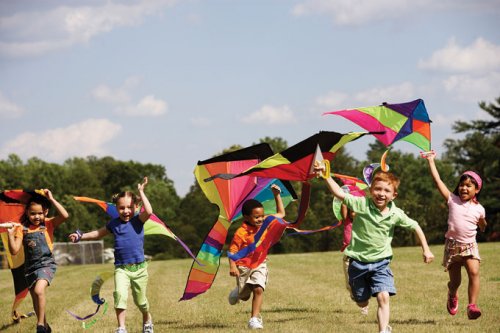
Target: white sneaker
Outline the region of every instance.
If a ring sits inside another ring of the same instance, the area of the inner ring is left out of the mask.
[[[392,331],[392,327],[388,325],[385,330],[384,330],[379,333],[391,333]]]
[[[143,326],[143,333],[154,333],[154,331],[153,327],[154,327],[153,323],[150,321],[146,323]]]
[[[248,328],[251,329],[263,329],[263,322],[261,317],[260,316],[258,317],[254,317],[250,318],[250,319],[248,323]]]
[[[368,311],[369,307],[368,305],[366,306],[361,308],[361,314],[364,315],[368,315]]]
[[[115,331],[114,333],[127,333],[127,332],[126,328],[122,327],[118,327]]]
[[[235,305],[235,304],[239,303],[240,299],[239,298],[239,291],[237,286],[236,288],[232,290],[229,294],[228,299],[230,305]]]

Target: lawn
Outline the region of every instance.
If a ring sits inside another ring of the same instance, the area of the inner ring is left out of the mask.
[[[376,315],[376,300],[372,299],[368,315],[364,316],[350,299],[345,287],[342,269],[342,256],[340,252],[269,255],[270,279],[265,293],[262,315],[266,332],[377,332]],[[459,291],[459,313],[453,317],[446,312],[447,275],[440,266],[443,246],[431,246],[437,260],[429,265],[423,264],[420,249],[415,247],[394,249],[394,259],[391,265],[395,277],[398,294],[391,298],[391,324],[394,332],[500,332],[499,288],[500,282],[500,243],[481,243],[480,250],[482,258],[481,271],[481,290],[479,304],[484,314],[476,321],[468,320],[465,312],[468,279],[463,269],[463,283]],[[223,258],[218,275],[213,286],[208,292],[189,301],[177,302],[182,294],[191,264],[190,260],[155,261],[150,263],[149,270],[150,277],[148,291],[156,332],[245,332],[251,304],[247,302],[232,306],[227,303],[227,296],[236,281],[229,276],[227,259]],[[65,266],[59,267],[52,285],[48,290],[47,315],[54,332],[113,332],[116,327],[114,312],[111,305],[108,311],[92,328],[86,330],[64,310],[70,310],[80,315],[85,315],[94,311],[95,307],[89,296],[89,288],[95,276],[102,272],[112,272],[112,265]],[[19,324],[13,325],[10,321],[10,308],[13,297],[12,278],[9,270],[0,270],[0,332],[35,332],[35,317],[25,319]],[[127,328],[130,333],[141,332],[141,318],[130,297],[127,318]],[[101,296],[112,302],[113,280],[109,279],[103,285]],[[26,313],[32,308],[29,295],[20,307]]]

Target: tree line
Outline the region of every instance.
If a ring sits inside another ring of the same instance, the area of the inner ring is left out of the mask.
[[[135,161],[120,161],[110,157],[69,158],[62,164],[49,163],[35,157],[24,162],[14,153],[4,160],[0,160],[0,189],[28,189],[49,188],[70,214],[70,219],[55,230],[55,241],[65,242],[68,234],[78,228],[84,231],[93,230],[103,226],[108,219],[105,213],[96,205],[80,203],[74,200],[73,195],[84,196],[110,201],[113,194],[125,190],[136,191],[136,185],[146,174],[150,180],[146,192],[157,215],[196,253],[218,215],[218,208],[208,202],[193,176],[193,184],[185,196],[181,197],[176,193],[173,181],[167,177],[167,169],[161,165],[139,163]],[[500,158],[500,97],[493,103],[479,102],[479,108],[490,115],[491,121],[455,122],[453,126],[454,133],[463,133],[462,139],[447,139],[444,144],[445,150],[436,162],[441,177],[450,189],[454,189],[461,173],[466,170],[474,170],[483,177],[483,186],[479,200],[486,210],[488,226],[486,232],[478,234],[478,241],[496,241],[500,239]],[[392,171],[402,179],[395,203],[420,224],[431,244],[443,243],[447,224],[447,206],[437,190],[429,173],[427,161],[413,154],[391,149],[387,160]],[[272,249],[273,253],[307,252],[339,250],[342,240],[342,226],[329,231],[301,236],[286,236]],[[314,229],[332,224],[335,220],[332,210],[332,197],[322,180],[313,179],[311,183],[311,195],[310,206],[302,227],[306,229]],[[386,147],[377,142],[369,145],[365,160],[360,161],[349,154],[349,144],[340,150],[332,163],[334,172],[361,177],[363,167],[370,163],[379,162]],[[174,241],[163,236],[146,236],[145,251],[156,259],[181,258],[187,256],[183,249]],[[412,233],[402,229],[396,229],[393,246],[404,246],[415,245],[415,240]],[[281,138],[264,137],[259,142],[268,142],[276,153],[289,147],[287,142]],[[298,203],[292,203],[287,208],[287,220],[293,221],[297,213]],[[234,144],[221,153],[243,148]],[[112,246],[112,236],[104,239],[106,247]],[[228,239],[240,223],[232,224]],[[300,184],[293,184],[297,191],[300,198]]]

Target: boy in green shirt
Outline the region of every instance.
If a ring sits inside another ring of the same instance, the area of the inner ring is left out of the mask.
[[[380,332],[391,332],[391,328],[388,324],[390,315],[389,304],[389,298],[396,294],[393,275],[389,265],[392,255],[391,243],[395,226],[411,229],[415,232],[422,246],[424,263],[430,263],[434,259],[422,230],[416,221],[408,217],[401,209],[397,208],[393,201],[397,195],[397,189],[401,181],[392,173],[380,171],[375,175],[371,184],[369,197],[356,197],[344,192],[341,188],[331,177],[325,179],[330,192],[351,210],[356,213],[352,225],[352,238],[344,253],[349,259],[350,263],[348,271],[349,281],[354,299],[359,307],[366,307],[371,296],[376,297],[378,303],[377,318]],[[316,163],[315,171],[319,173],[324,171],[325,166]]]

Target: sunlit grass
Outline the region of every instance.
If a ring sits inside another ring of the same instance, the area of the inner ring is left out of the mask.
[[[272,255],[269,260],[270,275],[262,312],[265,330],[272,332],[376,332],[376,301],[372,299],[368,316],[362,316],[345,289],[340,252]],[[394,248],[395,256],[391,266],[396,278],[397,295],[391,298],[391,325],[396,332],[500,332],[499,294],[500,276],[500,243],[481,243],[480,250],[483,260],[481,267],[481,291],[479,301],[483,314],[477,321],[468,320],[465,311],[467,296],[467,276],[463,270],[463,282],[459,292],[460,310],[455,317],[448,315],[445,305],[447,275],[440,265],[443,246],[433,246],[432,250],[436,256],[436,261],[430,265],[422,264],[420,248]],[[151,262],[149,268],[150,277],[148,293],[156,332],[244,332],[249,318],[250,302],[230,306],[227,301],[227,295],[234,286],[234,279],[229,276],[227,258],[223,258],[218,275],[212,288],[206,293],[190,301],[177,302],[182,294],[191,264],[191,260],[174,260]],[[48,290],[48,319],[55,332],[112,332],[117,327],[112,304],[107,314],[90,329],[84,330],[78,321],[69,316],[64,310],[70,310],[80,315],[85,315],[96,310],[89,296],[90,285],[97,273],[113,271],[112,264],[100,265],[74,266],[59,267],[52,285]],[[1,270],[0,275],[0,314],[0,332],[35,332],[35,318],[27,318],[17,325],[10,325],[10,309],[13,293],[10,270]],[[141,332],[141,317],[130,296],[127,317],[128,332]],[[108,279],[102,288],[101,295],[112,303],[113,279]],[[28,297],[20,308],[25,312],[30,311],[32,300]]]

